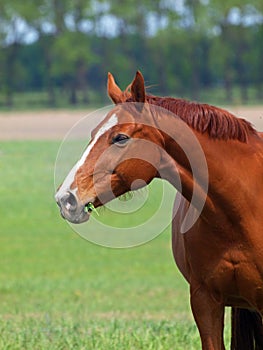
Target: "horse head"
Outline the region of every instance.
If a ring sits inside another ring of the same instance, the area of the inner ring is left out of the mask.
[[[133,81],[125,91],[121,91],[111,74],[108,75],[108,95],[115,104],[113,108],[104,119],[91,133],[91,140],[83,154],[76,164],[69,173],[65,180],[58,189],[55,197],[63,217],[72,223],[81,223],[89,219],[91,205],[96,208],[129,191],[138,189],[151,182],[153,178],[158,176],[158,167],[161,160],[161,149],[163,142],[162,134],[155,126],[152,114],[146,103],[144,79],[141,73],[138,71]]]

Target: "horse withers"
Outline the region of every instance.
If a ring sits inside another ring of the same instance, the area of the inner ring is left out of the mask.
[[[232,331],[231,350],[263,350],[263,328],[262,324],[263,306],[263,141],[260,133],[255,130],[250,123],[233,115],[225,110],[212,106],[173,98],[152,96],[146,93],[142,74],[138,71],[133,81],[125,91],[120,90],[110,72],[108,76],[108,94],[115,105],[93,132],[91,142],[56,193],[56,199],[63,217],[74,224],[89,220],[90,210],[85,210],[90,203],[96,208],[131,190],[133,184],[140,178],[142,184],[149,184],[153,178],[160,177],[170,182],[178,191],[176,203],[180,202],[172,222],[172,244],[174,257],[178,267],[190,285],[191,308],[200,333],[203,350],[225,350],[223,335],[225,306],[232,306]],[[190,225],[185,225],[185,216],[198,210],[198,214]],[[205,166],[198,167],[201,161],[201,153],[205,156]],[[197,139],[201,152],[192,143],[192,139]],[[196,169],[195,174],[189,157],[195,160]],[[137,141],[144,141],[144,147]],[[107,151],[107,157],[100,156]],[[187,127],[192,133],[186,132]]]

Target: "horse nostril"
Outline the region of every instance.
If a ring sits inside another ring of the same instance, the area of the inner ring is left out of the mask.
[[[65,208],[66,210],[71,211],[75,211],[77,208],[77,201],[75,197],[71,192],[67,192],[60,200],[60,202],[61,206]]]

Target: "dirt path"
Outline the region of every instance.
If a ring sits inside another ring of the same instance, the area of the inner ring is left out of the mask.
[[[74,124],[83,117],[88,114],[88,111],[83,111],[53,110],[47,111],[25,112],[12,112],[0,113],[0,140],[59,140],[63,139],[65,135]]]
[[[79,110],[80,111],[59,110],[49,111],[23,112],[0,112],[0,140],[62,140],[71,127],[80,119],[89,113],[89,111]],[[227,109],[236,115],[251,121],[257,129],[263,131],[263,106],[257,106],[245,107],[242,106],[238,107],[231,107]]]

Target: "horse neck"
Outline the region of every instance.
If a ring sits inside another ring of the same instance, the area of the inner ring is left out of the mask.
[[[236,140],[229,140],[227,141],[206,139],[202,144],[207,161],[209,172],[209,187],[208,196],[216,211],[217,215],[218,209],[222,216],[228,221],[240,226],[240,231],[245,230],[244,225],[253,217],[260,222],[262,215],[259,210],[261,207],[258,196],[262,197],[263,161],[263,142],[255,135],[250,136],[247,143],[243,143]]]
[[[202,149],[207,165],[207,169],[200,164],[200,153],[196,146],[189,141],[189,136],[180,129],[181,128],[170,128],[171,137],[165,136],[165,149],[167,154],[167,158],[164,162],[165,173],[167,180],[180,190],[184,197],[196,207],[206,198],[202,214],[207,221],[213,216],[220,220],[229,220],[242,223],[241,217],[244,218],[243,208],[249,207],[249,210],[254,210],[253,198],[257,196],[259,176],[263,174],[263,142],[255,135],[251,135],[247,144],[236,140],[227,140],[211,139],[206,133],[202,134],[191,129]],[[180,175],[181,189],[178,188],[178,177],[176,173]],[[194,187],[196,195],[194,204],[192,197]],[[196,167],[195,176],[193,176],[193,167]],[[189,153],[191,158],[191,162],[188,161]],[[208,180],[208,185],[206,189],[206,180]],[[184,146],[187,150],[186,155]]]

